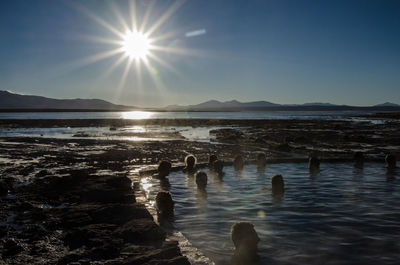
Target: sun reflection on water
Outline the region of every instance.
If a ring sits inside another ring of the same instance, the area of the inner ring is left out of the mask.
[[[139,133],[143,133],[147,131],[145,127],[143,126],[133,126],[129,127],[126,127],[124,130],[124,131],[133,132]]]
[[[130,112],[122,112],[121,114],[123,119],[148,119],[153,116],[153,114],[152,112],[140,111],[132,111]]]
[[[153,183],[151,182],[151,178],[149,177],[144,177],[146,178],[142,178],[140,182],[141,182],[141,185],[144,191],[145,195],[148,200],[149,196],[149,195],[152,189]]]
[[[257,216],[260,218],[265,218],[266,216],[266,214],[264,210],[260,210],[257,212]]]

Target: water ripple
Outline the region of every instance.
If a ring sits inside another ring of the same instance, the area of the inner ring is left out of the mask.
[[[320,174],[310,176],[306,164],[270,164],[264,173],[257,172],[256,166],[248,166],[239,174],[229,167],[225,168],[225,175],[222,181],[208,172],[208,184],[206,193],[202,193],[197,190],[192,177],[188,177],[183,173],[172,173],[170,177],[171,192],[175,202],[175,227],[197,248],[215,261],[229,260],[233,247],[229,235],[231,225],[237,221],[248,220],[254,223],[260,238],[259,251],[262,263],[281,264],[397,264],[400,257],[400,191],[400,175],[388,182],[383,165],[376,163],[367,164],[364,170],[354,170],[351,164],[323,164]],[[275,173],[281,173],[285,180],[285,193],[283,198],[272,198],[269,179]],[[152,184],[150,192],[153,196],[159,188]]]

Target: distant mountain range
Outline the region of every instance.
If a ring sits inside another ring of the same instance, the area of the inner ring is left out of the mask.
[[[56,110],[122,110],[126,110],[133,109],[136,108],[131,106],[117,105],[103,100],[97,99],[54,99],[40,96],[28,95],[23,95],[14,93],[7,91],[0,91],[0,109],[16,109],[49,110],[49,109]]]
[[[329,103],[323,103],[317,102],[301,104],[278,104],[266,101],[242,102],[235,100],[222,102],[215,100],[211,100],[195,105],[182,106],[178,105],[172,105],[162,108],[145,108],[149,110],[162,111],[251,111],[274,110],[283,111],[287,110],[292,111],[313,111],[328,110],[332,111],[351,110],[386,110],[390,111],[393,110],[400,111],[400,105],[388,102],[372,106],[364,107],[341,105],[337,105]],[[28,110],[39,111],[48,111],[52,110],[65,111],[72,111],[76,110],[83,111],[108,111],[131,110],[139,109],[138,107],[130,106],[118,105],[99,99],[56,99],[39,96],[29,95],[23,95],[7,91],[0,91],[0,111],[5,111],[9,110],[14,111],[24,111]]]
[[[337,105],[329,103],[322,103],[318,102],[299,104],[278,104],[265,101],[244,102],[240,102],[236,100],[222,102],[215,100],[211,100],[195,105],[182,106],[178,105],[170,105],[165,108],[166,110],[175,111],[234,111],[257,110],[355,110],[372,109],[383,110],[387,109],[389,110],[396,109],[394,110],[400,109],[400,105],[388,102],[372,106],[363,107],[343,105]]]
[[[385,102],[385,103],[374,105],[374,107],[399,107],[400,105],[389,102]]]
[[[203,109],[236,108],[257,108],[268,107],[279,106],[279,104],[272,103],[267,101],[259,101],[243,103],[235,100],[230,101],[222,102],[215,100],[211,100],[195,105],[184,106],[174,105],[170,105],[166,107],[167,111],[169,109],[175,110],[186,109]]]

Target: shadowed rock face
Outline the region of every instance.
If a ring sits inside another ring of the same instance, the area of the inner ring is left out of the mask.
[[[23,225],[21,231],[1,227],[0,232],[2,244],[0,248],[3,260],[8,264],[26,264],[30,263],[39,264],[49,263],[54,264],[62,264],[99,262],[99,264],[189,264],[188,260],[182,256],[176,242],[165,242],[166,233],[153,220],[151,215],[143,205],[136,203],[131,184],[131,180],[123,174],[108,175],[95,174],[96,170],[92,169],[70,170],[68,175],[36,177],[31,184],[14,187],[12,191],[19,199],[6,201],[8,206],[2,204],[1,216],[14,215],[13,225]],[[49,205],[44,207],[39,205]]]
[[[116,236],[122,238],[126,242],[139,244],[142,243],[153,245],[161,245],[164,240],[166,235],[164,231],[160,227],[154,223],[154,221],[148,218],[142,218],[140,219],[132,220],[126,223],[117,229],[115,230]]]
[[[19,253],[24,250],[24,249],[18,241],[13,238],[10,238],[4,243],[3,248],[3,252],[2,257],[4,258],[11,257]]]

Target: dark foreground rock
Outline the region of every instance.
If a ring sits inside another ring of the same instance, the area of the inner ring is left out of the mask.
[[[1,258],[5,264],[138,264],[189,264],[188,260],[181,255],[177,242],[165,242],[166,234],[154,221],[152,216],[143,205],[136,202],[131,185],[131,180],[124,174],[108,175],[102,175],[91,173],[95,170],[82,169],[70,171],[70,174],[61,176],[46,176],[34,179],[32,183],[25,185],[16,185],[13,189],[13,196],[2,197],[1,204],[2,208],[1,215],[3,220],[1,234]]]

